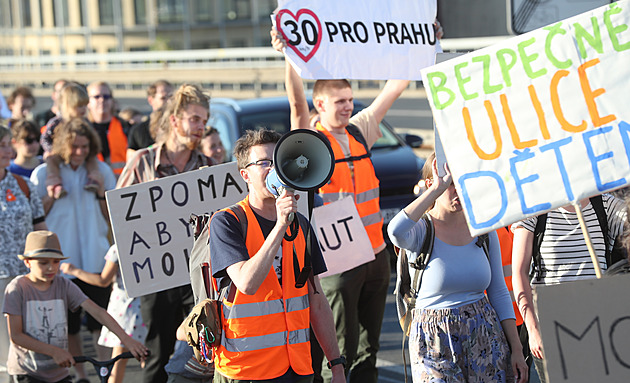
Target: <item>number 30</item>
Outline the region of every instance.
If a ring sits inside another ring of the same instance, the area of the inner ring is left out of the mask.
[[[305,42],[309,45],[315,45],[318,40],[318,33],[317,28],[312,21],[307,19],[302,21],[300,25],[302,31],[298,30],[298,25],[295,21],[291,20],[287,20],[283,23],[285,27],[290,27],[290,30],[286,31],[285,29],[285,33],[288,39],[288,43],[294,46],[299,45],[302,41],[302,35]]]

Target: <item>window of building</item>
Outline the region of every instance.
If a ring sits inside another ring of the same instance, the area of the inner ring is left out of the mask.
[[[68,27],[69,25],[69,9],[68,0],[60,0],[59,3],[55,0],[52,1],[53,22],[55,27],[61,26],[63,23],[63,26]],[[58,15],[57,4],[60,4],[63,20],[58,20]],[[79,10],[81,10],[81,1],[79,1]]]
[[[263,18],[269,20],[269,17],[273,12],[277,6],[277,1],[273,0],[258,0],[258,14],[259,18]]]
[[[0,27],[9,28],[13,27],[12,26],[12,0],[0,0],[0,5],[1,9],[6,10],[8,11],[0,13]]]
[[[158,0],[158,23],[175,23],[183,21],[183,3],[179,0]]]
[[[32,25],[32,20],[31,11],[30,0],[22,0],[21,3],[21,17],[22,27],[31,27]]]
[[[250,0],[223,0],[224,4],[225,20],[240,20],[247,19],[251,17],[251,4]]]
[[[114,23],[113,0],[98,0],[99,14],[99,25],[113,25]]]
[[[194,3],[190,5],[193,7],[192,12],[195,22],[212,22],[216,21],[214,15],[215,1],[199,1]]]
[[[135,23],[137,25],[142,25],[146,24],[147,20],[146,15],[146,0],[134,0]]]

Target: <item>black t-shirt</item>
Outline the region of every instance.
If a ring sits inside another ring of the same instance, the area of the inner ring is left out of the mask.
[[[209,243],[211,256],[212,272],[219,286],[227,286],[222,283],[222,279],[228,277],[226,269],[233,264],[250,259],[249,254],[244,242],[241,224],[232,214],[226,211],[222,211],[215,214],[211,221],[211,233]],[[313,229],[310,225],[312,249],[311,253],[312,265],[314,275],[321,274],[327,270],[323,256]],[[272,230],[276,222],[265,219],[254,212],[264,237],[266,238]],[[283,270],[283,272],[289,272],[293,273],[293,270]]]
[[[130,149],[137,150],[148,147],[154,143],[154,139],[151,137],[150,130],[150,118],[133,126],[130,131],[128,139],[128,148]]]

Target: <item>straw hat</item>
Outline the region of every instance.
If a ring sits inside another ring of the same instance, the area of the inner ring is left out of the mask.
[[[46,259],[50,258],[57,259],[68,259],[68,257],[64,257],[62,253],[58,237],[55,233],[49,231],[45,231],[36,231],[30,232],[27,236],[25,246],[24,254],[18,254],[18,257],[23,260],[26,259]]]

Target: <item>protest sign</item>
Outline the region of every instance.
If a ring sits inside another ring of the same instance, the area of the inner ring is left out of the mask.
[[[342,199],[323,206],[318,207],[313,210],[313,224],[327,268],[326,272],[318,276],[322,277],[333,275],[346,271],[375,259],[371,243],[357,210],[352,197],[348,196]]]
[[[189,225],[190,214],[210,213],[232,205],[247,196],[247,187],[239,173],[235,162],[210,167],[106,192],[107,200],[114,237],[119,253],[119,265],[127,292],[130,297],[135,297],[190,283],[188,265],[188,260],[193,243],[192,229]]]
[[[119,265],[129,297],[135,297],[190,283],[188,264],[191,249],[193,244],[192,229],[189,225],[190,214],[212,213],[242,200],[248,193],[247,186],[240,175],[236,163],[231,162],[163,178],[107,192],[107,200],[114,237],[119,253]],[[307,210],[306,192],[298,192],[301,196],[298,202],[298,209],[303,215]]]
[[[368,3],[358,0],[339,1],[333,0],[290,0],[279,3],[278,11],[272,17],[276,27],[287,43],[286,54],[288,59],[302,78],[315,79],[371,79],[376,80],[399,79],[420,80],[420,69],[434,63],[437,41],[433,25],[436,17],[437,9],[436,0],[420,1],[394,0]]]
[[[628,1],[621,1],[424,69],[422,76],[447,160],[472,234],[478,235],[554,208],[628,184],[630,175],[630,109],[626,108],[628,90],[627,79],[630,74],[630,11]]]
[[[614,383],[627,381],[630,373],[630,297],[627,292],[630,288],[630,275],[621,275],[602,279],[573,282],[550,286],[536,286],[534,293],[543,344],[547,377],[547,382],[554,383],[562,382],[579,383]]]

